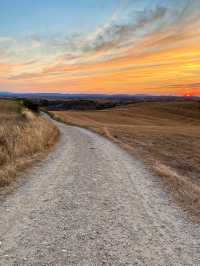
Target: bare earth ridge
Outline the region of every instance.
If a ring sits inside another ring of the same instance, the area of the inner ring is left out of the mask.
[[[162,189],[162,185],[157,177],[150,174],[141,163],[130,156],[116,145],[104,138],[87,130],[62,124],[55,122],[61,132],[61,139],[54,152],[50,154],[46,160],[35,166],[23,184],[0,202],[0,265],[79,265],[83,266],[108,265],[188,265],[200,265],[200,225],[191,222]]]

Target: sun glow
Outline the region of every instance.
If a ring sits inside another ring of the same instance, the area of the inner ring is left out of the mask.
[[[183,91],[185,92],[181,93],[181,96],[188,97],[194,97],[199,95],[198,91],[200,90],[195,91],[187,90],[188,91]]]

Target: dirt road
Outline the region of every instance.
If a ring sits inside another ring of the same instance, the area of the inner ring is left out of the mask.
[[[82,266],[115,265],[177,265],[200,265],[200,227],[187,220],[182,211],[178,208],[164,191],[158,178],[153,176],[145,170],[143,165],[111,142],[87,130],[56,123],[62,132],[61,139],[55,151],[51,153],[45,161],[34,167],[26,178],[26,182],[0,202],[0,265],[78,265]]]

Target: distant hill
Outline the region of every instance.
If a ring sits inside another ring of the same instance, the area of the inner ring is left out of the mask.
[[[194,96],[196,97],[191,97],[175,96],[171,95],[167,96],[158,95],[142,94],[80,94],[60,93],[20,93],[4,92],[0,92],[0,97],[7,98],[22,98],[47,99],[113,99],[111,100],[118,99],[116,100],[123,99],[133,99],[148,100],[152,99],[175,100],[188,98],[195,99],[200,99],[200,97]]]
[[[0,98],[7,99],[28,99],[34,103],[49,110],[73,110],[71,109],[80,110],[97,110],[115,107],[115,106],[124,105],[132,103],[143,102],[153,102],[157,101],[161,102],[170,101],[182,101],[186,100],[199,101],[200,97],[192,97],[170,96],[165,96],[142,94],[128,95],[130,94],[116,94],[112,95],[108,94],[73,94],[51,93],[18,93],[4,92],[0,92]]]

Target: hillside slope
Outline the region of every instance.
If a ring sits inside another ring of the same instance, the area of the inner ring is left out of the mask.
[[[176,200],[185,209],[194,211],[191,212],[199,217],[200,203],[199,197],[200,191],[200,180],[199,176],[200,170],[200,138],[199,134],[200,130],[200,104],[197,102],[184,102],[141,103],[100,111],[75,111],[53,112],[53,115],[59,119],[69,124],[74,124],[83,127],[88,128],[105,136],[122,146],[130,152],[142,159],[150,168],[158,173],[162,176],[167,189],[172,192]]]

